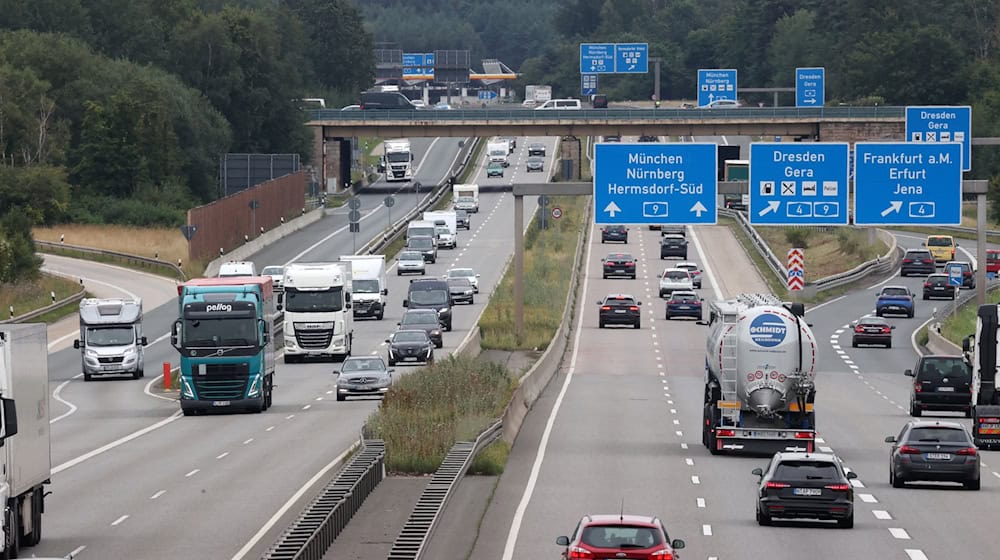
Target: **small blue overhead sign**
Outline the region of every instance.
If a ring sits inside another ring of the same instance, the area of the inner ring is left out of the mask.
[[[811,68],[796,68],[796,107],[822,107],[825,102],[825,68],[821,67],[815,67]]]
[[[402,75],[405,77],[433,77],[434,73],[434,53],[403,53],[402,58]]]
[[[608,44],[581,43],[580,48],[580,73],[615,73],[615,44]]]
[[[703,106],[720,99],[737,100],[737,69],[698,69],[698,106]]]
[[[598,74],[581,74],[581,96],[589,96],[597,93],[598,83]]]
[[[855,198],[854,207],[855,225],[961,225],[962,159],[962,145],[958,143],[860,143],[855,143]]]
[[[766,225],[844,225],[848,223],[848,143],[750,143],[749,199],[749,217],[751,224]]]
[[[595,200],[595,221],[599,224],[631,223],[646,224],[716,224],[717,176],[717,145],[713,143],[699,144],[659,143],[600,143],[595,146],[594,180]]]
[[[962,171],[971,171],[971,106],[907,106],[905,112],[905,127],[907,140],[911,142],[958,142],[962,144]]]
[[[615,73],[648,73],[648,43],[622,43],[615,45]]]

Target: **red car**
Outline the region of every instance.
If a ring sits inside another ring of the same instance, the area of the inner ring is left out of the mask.
[[[683,540],[677,539],[671,541],[664,525],[658,518],[648,516],[610,514],[612,515],[587,515],[580,521],[575,532],[571,537],[559,536],[555,543],[565,548],[562,553],[563,559],[585,559],[598,560],[620,558],[627,558],[631,560],[677,560],[679,556],[676,551],[684,548],[685,544]]]
[[[987,249],[986,262],[987,267],[986,270],[988,274],[992,273],[996,275],[1000,275],[1000,250],[992,249]]]

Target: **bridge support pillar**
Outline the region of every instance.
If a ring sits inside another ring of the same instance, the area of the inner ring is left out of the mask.
[[[579,138],[571,136],[565,136],[561,138],[559,147],[561,164],[561,175],[560,179],[564,181],[575,181],[580,180],[581,174],[581,166],[582,156],[581,143]]]

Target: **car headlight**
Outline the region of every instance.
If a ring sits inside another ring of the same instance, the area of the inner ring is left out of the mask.
[[[431,331],[431,336],[437,336],[441,334],[441,331],[437,329]]]
[[[449,309],[447,308],[441,308],[437,311],[440,313],[445,313],[449,311]]]
[[[85,350],[85,355],[89,357],[93,357],[95,358],[99,356],[98,352],[94,350],[90,349]]]

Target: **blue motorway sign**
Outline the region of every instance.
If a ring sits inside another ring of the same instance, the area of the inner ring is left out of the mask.
[[[764,225],[847,225],[848,218],[848,143],[813,143],[750,143],[749,195],[749,217],[751,224]]]
[[[581,74],[581,96],[589,96],[597,93],[598,83],[598,74]]]
[[[963,268],[961,264],[952,264],[947,266],[947,270],[949,281],[949,285],[961,288],[963,285]]]
[[[971,106],[907,106],[905,113],[905,127],[907,140],[913,142],[958,142],[962,144],[962,167],[963,171],[971,171]]]
[[[435,53],[431,52],[432,53],[424,53],[424,67],[432,70],[435,65]],[[434,73],[430,72],[432,74]]]
[[[717,145],[713,143],[700,144],[690,143],[600,143],[595,145],[594,176],[595,204],[595,223],[602,224],[634,223],[641,224],[716,224],[717,176]]]
[[[615,45],[610,43],[606,44],[580,43],[580,73],[615,73]]]
[[[615,73],[648,73],[648,43],[620,43],[615,45]]]
[[[796,107],[822,107],[825,102],[825,68],[821,67],[814,67],[812,68],[797,68],[795,72],[796,94]]]
[[[698,69],[698,106],[704,106],[716,100],[723,99],[737,100],[737,70],[733,69]]]
[[[497,92],[490,90],[480,90],[478,93],[478,99],[483,100],[489,100],[494,99],[498,96]]]
[[[962,145],[958,143],[860,143],[855,143],[855,184],[854,213],[856,225],[961,225],[962,161]]]

